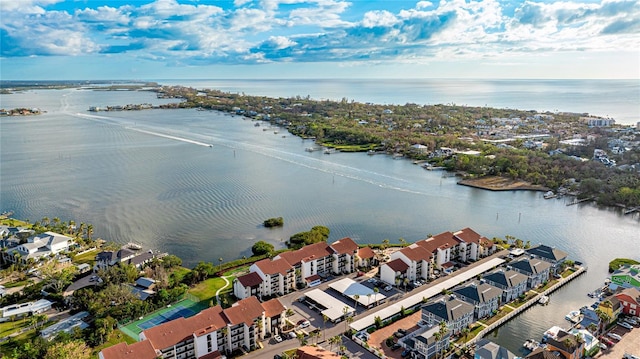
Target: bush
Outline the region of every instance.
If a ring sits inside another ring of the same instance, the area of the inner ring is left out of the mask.
[[[275,218],[272,218],[268,219],[263,222],[265,227],[269,228],[274,227],[280,227],[284,225],[283,217],[279,217]]]
[[[252,249],[253,256],[256,256],[267,255],[273,252],[275,247],[271,244],[264,241],[258,241],[253,245],[251,251]]]

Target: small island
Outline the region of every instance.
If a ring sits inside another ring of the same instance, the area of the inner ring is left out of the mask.
[[[282,227],[284,223],[283,218],[284,217],[277,217],[275,218],[270,218],[266,220],[263,222],[265,227],[269,228],[276,227]]]

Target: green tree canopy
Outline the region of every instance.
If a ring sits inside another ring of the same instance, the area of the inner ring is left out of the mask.
[[[252,252],[254,256],[258,256],[272,253],[275,249],[273,245],[264,241],[257,241],[252,247]]]

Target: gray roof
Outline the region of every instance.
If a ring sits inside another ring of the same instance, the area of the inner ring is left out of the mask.
[[[546,245],[540,244],[540,245],[530,248],[526,250],[529,254],[548,259],[555,262],[563,259],[567,257],[569,254],[563,251]]]
[[[506,287],[512,287],[516,286],[521,283],[527,281],[527,276],[512,270],[500,270],[493,272],[486,275],[483,277],[487,280]]]
[[[485,303],[491,301],[493,298],[500,297],[502,293],[502,290],[490,284],[484,283],[479,283],[474,282],[466,286],[452,291],[458,294],[463,297],[476,303]]]
[[[548,270],[551,266],[551,264],[545,261],[537,259],[523,259],[518,261],[510,263],[510,266],[531,274],[539,274],[543,272]]]
[[[451,296],[446,299],[443,299],[433,303],[425,305],[422,309],[423,310],[431,313],[447,322],[456,321],[468,314],[474,312],[474,306],[468,303]]]
[[[506,348],[501,346],[486,339],[482,339],[477,343],[477,347],[474,358],[477,359],[512,359],[517,358],[515,354],[511,352]]]
[[[147,288],[151,287],[156,281],[151,278],[145,277],[140,277],[135,282],[137,286]]]

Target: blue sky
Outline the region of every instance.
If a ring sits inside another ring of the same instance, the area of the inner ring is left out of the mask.
[[[579,0],[557,1],[507,0],[376,1],[362,0],[154,0],[0,0],[0,75],[3,80],[60,79],[313,78],[615,78],[640,79],[640,3],[636,0]]]

